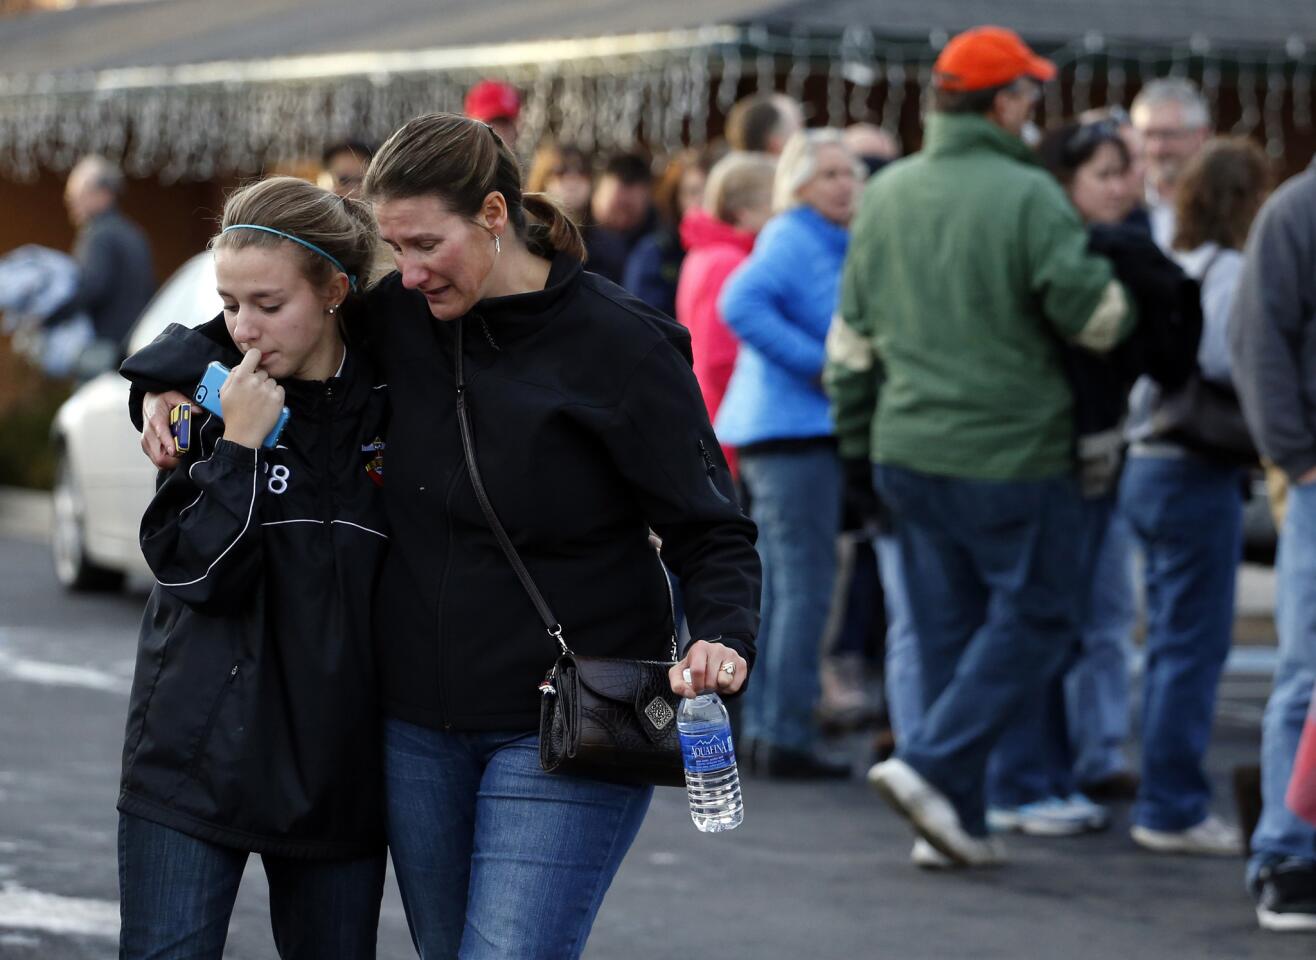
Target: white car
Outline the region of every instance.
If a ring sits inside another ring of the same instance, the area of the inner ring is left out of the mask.
[[[120,588],[128,574],[150,575],[139,548],[139,524],[154,490],[156,471],[142,452],[128,413],[129,384],[115,371],[109,371],[82,385],[60,408],[51,429],[59,458],[53,498],[52,553],[57,579],[69,590],[107,590]],[[150,343],[170,322],[197,326],[218,314],[223,306],[217,293],[212,254],[206,251],[191,258],[169,278],[145,309],[129,336],[129,354]]]

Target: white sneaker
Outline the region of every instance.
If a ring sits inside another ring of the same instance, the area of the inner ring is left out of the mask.
[[[940,852],[922,837],[916,837],[910,856],[910,861],[917,867],[928,870],[947,870],[956,868],[958,864]]]
[[[1081,792],[1075,792],[1063,800],[1075,814],[1082,817],[1089,831],[1094,832],[1105,830],[1110,824],[1110,816],[1107,807],[1095,802]]]
[[[868,781],[896,811],[910,821],[919,835],[938,851],[956,863],[965,866],[983,866],[1001,864],[1005,858],[1003,846],[992,838],[974,838],[964,830],[953,807],[944,795],[906,763],[898,758],[893,758],[870,767],[867,777]]]
[[[1138,825],[1132,827],[1130,833],[1135,843],[1153,852],[1213,856],[1240,856],[1243,851],[1241,834],[1238,829],[1225,823],[1213,815],[1208,815],[1203,821],[1195,826],[1183,831],[1160,831]]]
[[[923,837],[916,837],[910,855],[910,861],[915,866],[928,871],[947,871],[963,869],[963,865],[946,856]],[[979,867],[1003,865],[1009,860],[1003,842],[997,837],[991,837],[983,841],[984,846],[980,858],[974,865]]]
[[[1075,798],[1052,797],[1013,807],[990,807],[987,812],[988,827],[995,832],[1016,832],[1039,837],[1061,837],[1074,836],[1104,827],[1107,821],[1104,809],[1083,798],[1081,802]]]

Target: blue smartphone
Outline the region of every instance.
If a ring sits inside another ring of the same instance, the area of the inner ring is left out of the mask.
[[[220,389],[228,378],[230,370],[215,360],[209,364],[202,379],[194,391],[194,400],[203,408],[222,419],[223,415],[220,399]],[[290,411],[284,406],[275,425],[261,445],[266,448],[274,448],[290,416]]]

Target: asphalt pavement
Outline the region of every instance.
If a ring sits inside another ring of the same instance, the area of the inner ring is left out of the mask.
[[[1011,865],[995,870],[946,874],[921,873],[908,863],[911,834],[864,786],[860,777],[868,758],[863,737],[839,745],[854,757],[856,778],[849,783],[816,785],[745,780],[746,823],[731,834],[707,836],[693,830],[681,791],[660,789],[644,827],[603,906],[586,957],[634,960],[696,955],[720,958],[1012,958],[1306,958],[1316,957],[1316,937],[1261,934],[1242,886],[1242,858],[1215,860],[1155,856],[1138,851],[1127,837],[1127,809],[1118,807],[1112,830],[1077,840],[1010,839]],[[144,584],[117,595],[73,596],[59,590],[31,503],[13,509],[0,504],[0,958],[18,960],[106,960],[115,956],[118,921],[114,809],[123,724]],[[1263,645],[1237,661],[1224,685],[1210,761],[1221,813],[1232,818],[1231,770],[1256,759],[1267,659]],[[252,858],[234,914],[226,956],[238,960],[274,960],[259,858]],[[396,888],[390,877],[381,923],[378,954],[384,960],[414,957]]]

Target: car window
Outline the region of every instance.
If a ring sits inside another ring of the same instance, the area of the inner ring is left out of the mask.
[[[191,327],[197,326],[212,318],[222,310],[222,302],[217,292],[212,253],[207,251],[191,258],[170,277],[147,306],[130,335],[127,349],[130,354],[147,345],[171,323],[179,323]]]

